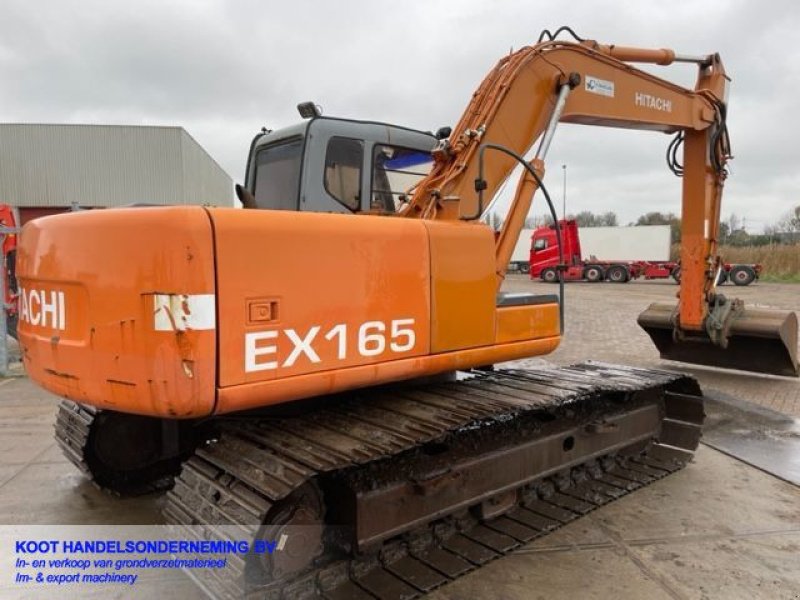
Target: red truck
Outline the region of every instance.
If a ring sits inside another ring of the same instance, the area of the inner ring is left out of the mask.
[[[4,282],[5,297],[1,299],[6,306],[7,324],[7,330],[11,336],[16,338],[17,310],[16,306],[17,292],[15,273],[15,260],[17,241],[17,237],[14,233],[3,235],[1,248],[2,252],[1,260]],[[16,227],[13,209],[8,205],[0,203],[0,226],[12,229]]]
[[[651,279],[664,279],[672,277],[676,282],[680,282],[680,263],[671,261],[651,261],[641,260],[609,261],[592,259],[584,260],[582,256],[578,227],[575,220],[560,220],[564,253],[564,257],[567,267],[564,273],[564,281],[588,281],[593,282],[606,281],[622,283],[638,278]],[[533,231],[531,238],[530,263],[530,278],[548,282],[557,282],[559,258],[555,225],[539,227]],[[735,264],[725,263],[719,277],[718,285],[730,281],[739,286],[746,286],[759,278],[763,267],[759,264]]]

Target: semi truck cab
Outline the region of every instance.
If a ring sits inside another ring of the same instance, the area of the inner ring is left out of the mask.
[[[555,225],[536,228],[531,237],[530,266],[530,275],[532,279],[541,279],[548,282],[557,281],[558,277],[557,267],[559,263],[559,255]],[[566,279],[582,279],[584,266],[581,260],[581,249],[577,226],[574,220],[560,220],[564,259],[567,264]]]

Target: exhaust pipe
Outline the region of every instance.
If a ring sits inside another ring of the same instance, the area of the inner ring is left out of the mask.
[[[661,358],[674,361],[777,375],[799,377],[800,373],[798,362],[798,320],[795,312],[749,308],[743,308],[730,312],[718,340],[713,340],[707,332],[682,332],[676,331],[677,305],[672,303],[654,303],[638,316],[637,322],[648,334],[660,352]]]

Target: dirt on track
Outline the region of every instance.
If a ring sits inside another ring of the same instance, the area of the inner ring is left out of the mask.
[[[655,347],[648,336],[636,323],[637,316],[652,302],[674,302],[678,287],[670,280],[648,281],[638,280],[624,284],[572,282],[565,284],[565,336],[559,348],[552,354],[541,358],[557,364],[569,364],[591,359],[645,367],[659,367],[682,371],[697,377],[704,389],[715,389],[800,418],[800,379],[751,374],[745,372],[702,367],[661,360]],[[739,297],[748,305],[800,312],[800,285],[757,282],[747,287],[721,286],[720,291],[730,298]],[[558,292],[558,286],[530,280],[527,276],[510,275],[503,287],[504,291],[544,294]],[[514,361],[518,365],[532,364],[530,360]]]

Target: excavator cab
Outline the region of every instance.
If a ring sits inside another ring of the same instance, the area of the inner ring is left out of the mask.
[[[237,186],[237,193],[245,208],[332,213],[396,214],[407,200],[408,191],[428,174],[433,164],[431,152],[437,141],[433,134],[388,124],[317,116],[277,131],[264,131],[254,138],[247,163],[245,187]]]

